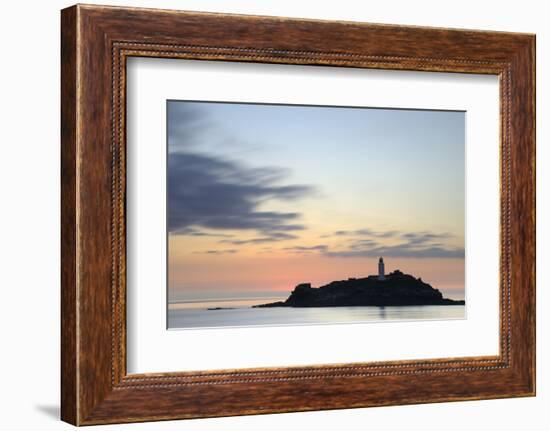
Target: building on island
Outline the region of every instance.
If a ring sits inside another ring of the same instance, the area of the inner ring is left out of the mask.
[[[379,258],[378,269],[378,280],[385,280],[385,267],[384,262],[382,257]]]

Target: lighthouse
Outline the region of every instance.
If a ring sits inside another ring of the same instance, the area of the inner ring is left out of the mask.
[[[384,262],[382,257],[379,258],[378,267],[378,280],[385,280],[385,267]]]

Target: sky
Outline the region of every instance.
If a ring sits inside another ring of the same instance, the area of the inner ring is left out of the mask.
[[[464,299],[465,169],[465,112],[439,111],[179,101],[167,101],[168,166],[168,267],[169,301],[287,294],[299,283],[309,282],[316,286],[351,277],[364,277],[377,272],[378,257],[384,256],[387,272],[397,269],[419,277],[451,298]]]

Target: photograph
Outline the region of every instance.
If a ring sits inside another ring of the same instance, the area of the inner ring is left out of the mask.
[[[167,206],[168,297],[167,327],[171,329],[302,325],[466,318],[465,259],[465,111],[460,111],[167,100]]]

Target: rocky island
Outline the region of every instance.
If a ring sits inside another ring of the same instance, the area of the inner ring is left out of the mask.
[[[381,257],[379,265],[382,269],[378,276],[372,275],[365,278],[350,278],[346,280],[334,281],[326,285],[315,288],[309,283],[304,283],[297,285],[286,300],[265,304],[255,305],[254,308],[275,307],[332,307],[355,306],[401,306],[424,305],[465,305],[465,300],[455,300],[444,298],[441,292],[418,278],[400,271],[396,270],[387,275],[383,274],[383,261]]]

